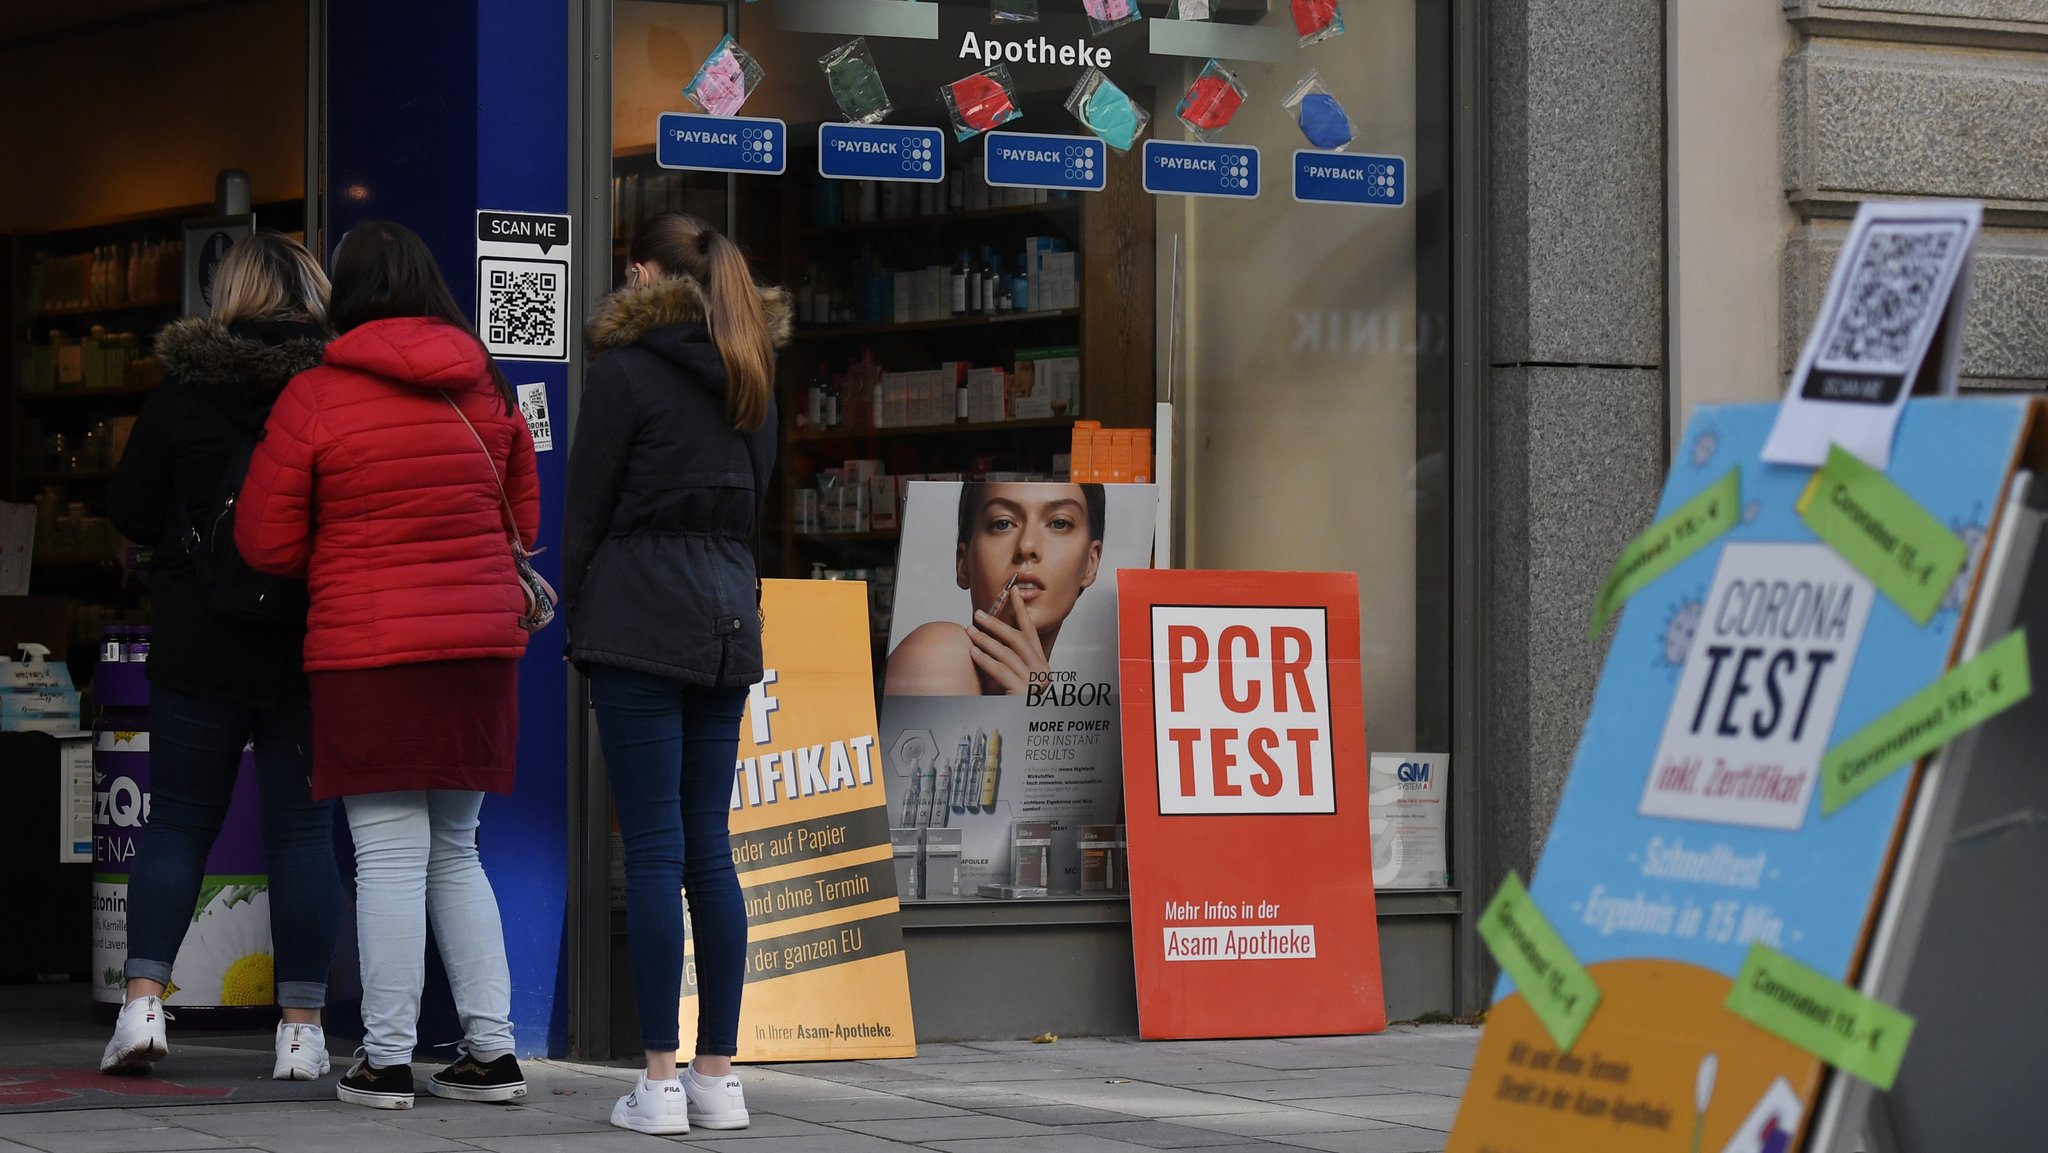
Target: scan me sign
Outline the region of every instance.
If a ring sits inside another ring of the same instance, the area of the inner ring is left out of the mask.
[[[1276,1036],[1374,1032],[1385,1024],[1374,914],[1365,732],[1360,682],[1358,597],[1355,574],[1280,574],[1123,570],[1118,581],[1126,811],[1141,1034],[1149,1038]]]

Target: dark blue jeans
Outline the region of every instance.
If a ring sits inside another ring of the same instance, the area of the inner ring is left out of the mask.
[[[267,864],[277,1003],[286,1008],[323,1008],[338,928],[341,892],[333,839],[333,803],[313,800],[310,789],[309,706],[303,702],[281,708],[265,708],[151,686],[150,813],[129,879],[127,976],[170,984],[172,963],[193,920],[205,863],[226,818],[244,749],[253,740]]]
[[[629,949],[644,1050],[656,1052],[676,1050],[685,935],[680,893],[687,892],[692,927],[699,1012],[695,1054],[735,1056],[748,931],[744,904],[731,856],[728,815],[735,778],[738,730],[748,690],[703,688],[633,670],[597,665],[590,672],[599,731],[624,845]]]

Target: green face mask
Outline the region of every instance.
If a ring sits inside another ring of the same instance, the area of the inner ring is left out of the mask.
[[[889,104],[879,72],[864,60],[856,57],[840,61],[828,69],[828,82],[834,99],[849,118],[858,121],[867,119]]]
[[[1088,97],[1084,105],[1084,121],[1091,131],[1112,147],[1127,152],[1134,144],[1141,127],[1137,111],[1128,97],[1115,86],[1105,83]]]

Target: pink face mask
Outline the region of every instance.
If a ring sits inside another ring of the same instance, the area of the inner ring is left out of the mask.
[[[708,63],[694,86],[694,97],[710,114],[728,116],[736,114],[748,95],[745,85],[744,69],[728,50]]]
[[[1084,0],[1084,8],[1087,14],[1097,20],[1106,22],[1123,20],[1131,14],[1132,8],[1131,0]]]

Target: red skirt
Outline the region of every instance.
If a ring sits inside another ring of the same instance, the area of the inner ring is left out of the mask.
[[[491,658],[409,664],[362,670],[311,671],[313,795],[319,799],[368,793],[436,789],[511,793],[514,784],[518,722],[518,661],[511,659]]]

